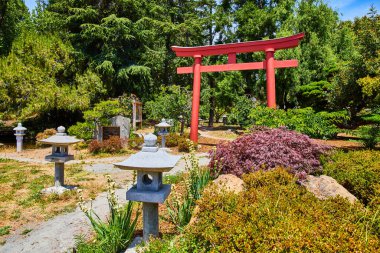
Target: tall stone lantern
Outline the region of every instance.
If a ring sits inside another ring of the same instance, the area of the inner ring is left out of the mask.
[[[167,153],[164,149],[158,149],[156,142],[158,137],[153,134],[144,135],[144,145],[141,151],[122,162],[114,164],[117,167],[121,169],[132,170],[137,170],[137,184],[127,191],[126,196],[126,200],[143,202],[143,238],[146,242],[150,236],[158,237],[159,233],[158,203],[163,203],[168,196],[171,190],[171,185],[163,184],[162,181],[163,172],[169,172],[176,164],[180,160],[181,156],[172,155]]]
[[[155,125],[159,130],[158,135],[162,136],[161,147],[164,148],[165,148],[165,136],[168,135],[169,131],[169,129],[171,126],[171,125],[167,123],[165,119],[162,119],[162,120],[159,124]]]
[[[56,193],[60,194],[67,190],[75,188],[71,186],[64,186],[64,163],[74,159],[74,155],[69,155],[68,150],[69,152],[69,145],[77,143],[81,141],[73,136],[68,136],[65,132],[65,127],[61,126],[57,128],[57,132],[56,134],[45,139],[39,141],[39,142],[52,145],[52,153],[46,156],[44,160],[55,163],[55,182],[54,186],[43,190],[44,193]]]
[[[23,138],[27,129],[24,127],[23,127],[21,123],[18,123],[17,127],[14,128],[16,139],[16,150],[17,152],[21,152],[23,148]]]

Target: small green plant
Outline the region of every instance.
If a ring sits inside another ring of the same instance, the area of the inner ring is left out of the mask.
[[[196,158],[195,153],[194,145],[189,141],[188,145],[190,150],[190,154],[188,158],[186,158],[185,169],[187,173],[184,177],[185,185],[185,191],[183,195],[178,194],[174,189],[172,196],[166,201],[166,205],[168,210],[168,217],[164,218],[169,221],[176,225],[176,227],[180,230],[187,225],[190,221],[196,201],[201,197],[203,189],[208,183],[211,179],[211,174],[209,168],[200,168],[198,159]]]
[[[124,206],[120,204],[115,194],[115,183],[108,174],[107,176],[107,183],[108,187],[107,191],[108,195],[107,196],[110,212],[107,222],[103,222],[97,214],[90,208],[85,205],[81,191],[78,190],[80,200],[79,205],[80,209],[83,211],[90,221],[96,234],[96,239],[94,247],[100,250],[94,252],[108,252],[117,253],[124,249],[129,245],[133,238],[134,232],[137,224],[137,220],[139,216],[139,211],[133,218],[133,212],[134,208],[133,202],[129,202]],[[86,248],[85,241],[80,238],[77,238],[77,252],[85,252]]]
[[[11,226],[3,226],[5,227],[0,227],[0,236],[6,235],[10,233]]]
[[[380,140],[380,124],[377,124],[375,125],[361,126],[357,131],[358,135],[361,137],[361,141],[364,147],[370,149],[376,148],[375,147]]]
[[[31,232],[33,230],[31,229],[24,229],[21,233],[21,235],[25,235]]]

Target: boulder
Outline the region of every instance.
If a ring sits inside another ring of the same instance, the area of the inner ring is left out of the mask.
[[[312,193],[318,198],[323,200],[331,197],[335,197],[340,196],[347,199],[350,203],[354,203],[358,199],[353,195],[341,185],[333,178],[325,175],[317,176],[308,175],[305,181],[300,182],[308,191]]]
[[[243,180],[236,176],[232,174],[223,174],[225,175],[221,175],[216,179],[213,182],[216,186],[219,189],[223,188],[225,190],[233,192],[237,194],[243,191],[244,189],[244,184]]]

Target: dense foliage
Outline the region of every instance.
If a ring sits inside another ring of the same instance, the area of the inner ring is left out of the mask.
[[[148,104],[149,116],[157,120],[165,113],[161,105],[166,106],[166,93],[175,94],[169,87],[177,84],[181,91],[189,91],[192,83],[191,75],[176,75],[176,67],[192,65],[192,59],[176,58],[170,47],[174,45],[193,46],[275,38],[305,32],[305,37],[298,48],[276,52],[276,60],[297,58],[300,63],[299,68],[277,69],[276,74],[277,103],[280,108],[311,107],[316,111],[348,111],[352,120],[363,107],[375,107],[379,102],[380,16],[373,7],[366,16],[350,21],[340,21],[338,13],[330,8],[325,0],[247,1],[188,0],[168,1],[157,0],[125,1],[56,0],[52,1],[38,0],[34,15],[28,15],[25,5],[21,0],[11,0],[0,3],[0,115],[3,119],[23,117],[27,118],[44,117],[52,126],[61,115],[71,115],[78,120],[81,116],[80,112],[89,109],[101,100],[118,97],[125,93],[134,93],[145,102],[153,100],[159,104],[160,112]],[[241,95],[248,95],[261,103],[266,100],[265,79],[265,70],[203,74],[202,81],[201,117],[209,116],[210,124],[232,110]],[[174,103],[170,102],[169,118],[175,118],[180,114],[189,114],[185,108],[189,104],[184,94],[179,94],[181,99]],[[264,61],[263,53],[237,55],[237,62]],[[203,58],[203,65],[225,64],[226,56]]]
[[[209,166],[213,168],[216,162],[222,174],[234,174],[240,177],[244,174],[260,170],[270,170],[278,166],[282,166],[290,169],[290,171],[300,177],[322,170],[319,158],[329,148],[321,145],[314,144],[308,136],[291,131],[283,128],[278,129],[265,129],[248,134],[233,141],[219,144],[215,150],[211,151],[211,160]]]
[[[185,229],[183,234],[165,242],[161,241],[156,241],[151,244],[146,252],[348,252],[376,252],[380,250],[380,220],[376,213],[364,209],[360,204],[352,205],[346,200],[342,198],[329,199],[323,201],[318,199],[302,187],[296,184],[296,180],[293,176],[282,169],[277,169],[272,171],[252,173],[243,177],[247,189],[241,194],[237,195],[230,192],[222,192],[211,189],[204,192],[202,198],[198,201],[199,209],[196,221]]]
[[[248,127],[251,126],[264,126],[272,128],[283,127],[305,134],[313,138],[331,138],[336,137],[337,133],[339,133],[339,129],[335,124],[342,124],[347,121],[349,117],[344,111],[336,112],[316,112],[310,107],[299,109],[293,109],[283,110],[279,109],[275,110],[270,108],[258,105],[246,98],[238,100],[237,106],[233,110],[233,112],[230,118],[232,122],[235,122],[242,126]]]
[[[328,175],[334,178],[354,195],[362,202],[375,208],[379,208],[380,204],[380,151],[351,151],[347,153],[338,152],[325,159],[323,167],[323,173]]]
[[[131,105],[131,99],[127,99],[124,95],[118,98],[120,99],[113,99],[100,102],[94,105],[92,109],[84,111],[83,116],[85,122],[78,122],[67,130],[69,134],[87,140],[93,138],[94,133],[96,126],[105,126],[110,125],[110,119],[114,116],[120,115],[123,116],[131,117],[132,112]]]
[[[145,105],[146,118],[150,119],[161,120],[162,118],[169,119],[177,120],[181,114],[185,121],[190,121],[191,103],[191,97],[189,91],[179,86],[173,85],[173,86],[161,88],[161,92],[154,96],[154,100],[148,101]]]

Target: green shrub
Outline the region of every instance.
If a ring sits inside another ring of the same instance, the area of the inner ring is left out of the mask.
[[[241,96],[239,97],[238,97],[236,102],[229,116],[229,120],[231,123],[235,123],[243,127],[251,125],[252,123],[248,116],[253,108],[256,107],[256,103],[246,96]]]
[[[364,205],[376,206],[380,205],[380,151],[375,151],[365,150],[363,151],[351,151],[347,153],[341,152],[336,152],[329,157],[324,159],[323,164],[323,173],[334,178],[349,191],[359,199]]]
[[[380,124],[376,125],[371,125],[361,126],[355,131],[359,136],[364,147],[370,149],[376,148],[375,147],[380,140]]]
[[[131,149],[139,150],[143,144],[144,143],[144,139],[142,137],[134,136],[128,139],[128,147]]]
[[[179,249],[187,248],[187,252],[325,252],[379,252],[380,248],[379,234],[377,233],[379,217],[369,211],[364,210],[360,204],[352,205],[345,199],[339,198],[324,200],[319,200],[296,183],[296,179],[282,168],[267,172],[257,172],[245,176],[246,191],[239,195],[228,192],[219,192],[212,189],[205,191],[201,199],[197,202],[199,209],[196,221],[186,228],[184,234],[171,241],[166,252],[175,252]]]
[[[196,149],[197,149],[197,145],[198,144],[194,143],[187,138],[182,136],[181,135],[178,139],[178,151],[180,152],[184,152],[189,153],[192,146],[193,147]]]
[[[68,133],[70,135],[75,136],[78,138],[86,140],[89,140],[93,138],[93,135],[95,127],[94,123],[84,122],[78,122],[77,124],[70,127],[69,126]]]
[[[110,119],[114,116],[121,115],[127,117],[132,114],[132,106],[131,102],[133,98],[126,95],[123,95],[116,99],[112,99],[100,102],[94,105],[92,109],[85,111],[83,117],[86,122],[78,122],[74,125],[72,125],[68,130],[69,135],[74,135],[81,139],[88,140],[92,139],[95,128],[95,123],[106,126],[110,124]]]
[[[181,114],[185,120],[190,118],[191,106],[191,97],[190,92],[186,89],[177,85],[173,85],[168,87],[162,87],[160,93],[155,95],[154,100],[148,101],[145,103],[144,108],[146,115],[148,119],[159,120],[163,118],[168,119],[172,119],[176,120]]]
[[[171,148],[169,147],[174,147],[178,146],[178,142],[181,137],[181,136],[175,133],[169,133],[169,134],[165,136],[165,146]],[[162,138],[162,136],[158,136],[157,143],[161,144]]]
[[[95,212],[87,207],[84,202],[81,193],[79,196],[80,198],[79,207],[85,214],[90,221],[96,235],[96,241],[94,245],[87,245],[82,238],[78,238],[77,245],[77,252],[94,252],[90,249],[96,249],[95,252],[104,252],[117,253],[127,248],[127,247],[131,242],[133,238],[139,215],[139,211],[133,218],[133,202],[129,202],[124,206],[119,203],[115,193],[115,183],[110,176],[107,176],[108,189],[107,193],[108,193],[107,197],[109,205],[110,211],[107,222],[103,222]]]
[[[334,113],[322,112],[316,113],[312,108],[292,109],[286,111],[278,109],[276,110],[267,107],[257,106],[258,107],[252,108],[248,117],[250,124],[253,124],[257,126],[266,126],[271,128],[275,128],[285,126],[290,129],[307,135],[313,138],[332,138],[336,136],[339,130],[334,123],[341,123],[349,117],[344,112],[332,112]]]

